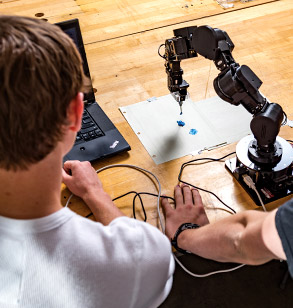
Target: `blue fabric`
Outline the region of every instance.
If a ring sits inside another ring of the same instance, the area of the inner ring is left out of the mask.
[[[281,240],[284,251],[286,255],[289,271],[292,278],[293,278],[293,199],[291,199],[279,208],[277,211],[275,219],[276,227]]]

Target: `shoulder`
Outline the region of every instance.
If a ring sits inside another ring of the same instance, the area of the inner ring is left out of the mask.
[[[149,270],[152,265],[152,272],[156,275],[159,273],[163,273],[167,274],[170,270],[170,265],[173,271],[174,269],[171,245],[169,239],[157,228],[147,223],[126,217],[118,217],[108,227],[116,229],[115,233],[118,234],[119,241],[123,241],[124,245],[126,245],[128,250],[132,249],[133,253],[136,257],[136,261],[140,264],[141,271],[146,275],[150,275]]]
[[[147,223],[126,217],[118,217],[110,223],[109,228],[114,228],[124,248],[132,256],[133,260],[132,268],[135,267],[136,275],[136,282],[139,287],[135,296],[136,300],[135,307],[142,306],[157,307],[162,303],[169,293],[171,289],[173,280],[173,275],[175,268],[175,262],[172,253],[171,245],[169,239],[157,228]],[[122,253],[123,249],[120,250]]]
[[[100,223],[75,215],[74,219],[72,219],[69,228],[78,230],[78,235],[91,241],[102,241],[107,247],[114,246],[117,250],[118,246],[120,250],[127,251],[136,255],[139,259],[150,253],[154,253],[154,251],[161,255],[171,255],[171,246],[167,237],[157,228],[147,223],[124,216],[119,217],[113,220],[109,225],[105,226]]]
[[[133,249],[131,254],[133,258],[132,268],[135,267],[136,277],[136,283],[139,287],[134,297],[136,298],[134,307],[158,307],[166,298],[171,290],[173,279],[173,275],[175,268],[175,262],[172,253],[171,245],[169,239],[157,228],[145,222],[125,217],[118,217],[108,226],[111,228],[119,228],[119,236],[121,241],[128,247],[127,251],[129,252],[129,249]],[[133,239],[132,243],[129,242],[129,238]]]
[[[139,245],[142,249],[146,248],[148,249],[161,247],[163,249],[167,249],[167,251],[171,251],[171,246],[169,241],[167,237],[157,228],[145,222],[144,222],[123,216],[124,217],[119,217],[112,221],[106,228],[108,228],[114,232],[119,233],[119,236],[123,238],[128,237],[135,239],[135,241],[140,241],[140,245]]]
[[[81,243],[79,247],[79,259],[87,260],[86,265],[92,264],[91,271],[94,272],[100,269],[103,264],[106,270],[111,268],[111,277],[124,277],[123,280],[128,279],[128,282],[124,284],[125,288],[133,288],[132,293],[133,301],[135,302],[134,307],[158,307],[167,296],[171,289],[173,276],[175,265],[169,240],[159,229],[145,222],[140,221],[124,216],[114,219],[109,225],[105,226],[100,223],[92,221],[76,215],[70,222],[71,226],[67,233],[71,236],[76,235],[75,243]]]

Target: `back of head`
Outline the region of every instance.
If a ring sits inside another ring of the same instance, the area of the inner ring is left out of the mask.
[[[67,108],[70,102],[83,87],[85,79],[79,54],[72,40],[58,27],[41,20],[25,17],[0,15],[0,167],[9,170],[22,170],[46,157],[55,147],[58,141],[62,138],[63,132],[62,128],[66,125],[66,118]]]

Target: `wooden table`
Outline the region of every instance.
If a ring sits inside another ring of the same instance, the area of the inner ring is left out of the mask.
[[[264,81],[260,91],[271,101],[280,104],[286,112],[289,119],[293,119],[293,83],[292,79],[293,65],[293,4],[292,0],[268,1],[256,1],[245,3],[236,2],[233,9],[224,10],[213,0],[192,1],[194,0],[178,1],[163,0],[155,1],[147,1],[137,0],[131,1],[55,0],[50,1],[32,0],[17,1],[1,0],[0,5],[0,13],[33,16],[46,19],[51,23],[72,18],[79,18],[83,35],[94,87],[97,91],[96,96],[98,102],[126,139],[132,148],[129,152],[105,159],[93,164],[96,169],[111,164],[130,164],[139,166],[153,172],[161,182],[164,194],[172,196],[181,164],[191,159],[203,157],[218,158],[235,150],[236,143],[195,156],[188,156],[162,164],[156,165],[120,112],[118,107],[136,103],[155,96],[157,97],[168,94],[164,61],[157,54],[158,46],[173,35],[173,29],[196,25],[209,25],[226,31],[236,46],[232,54],[238,63],[247,65]],[[218,162],[188,167],[184,172],[183,177],[186,181],[212,191],[237,211],[257,208],[254,203],[243,189],[225,169],[223,162]],[[150,178],[135,170],[127,168],[117,168],[104,171],[99,175],[107,192],[114,198],[131,190],[157,193],[156,185]],[[189,93],[194,102],[216,95],[213,86],[213,79],[219,74],[211,61],[199,57],[182,62],[184,77],[190,84]],[[229,215],[211,194],[201,193],[210,220],[213,221]],[[149,196],[143,198],[147,210],[148,220],[151,224],[158,226],[158,216],[156,210],[156,198]],[[85,217],[90,211],[82,201],[74,197],[71,201],[70,208]],[[115,202],[127,216],[132,216],[132,195]],[[281,128],[279,136],[292,140],[292,129],[286,126]],[[280,205],[290,197],[266,205],[269,210]],[[63,187],[62,192],[62,203],[65,204],[70,192]],[[143,215],[138,205],[137,218],[142,219]]]

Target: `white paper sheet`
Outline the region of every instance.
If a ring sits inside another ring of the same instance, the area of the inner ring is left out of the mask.
[[[158,98],[154,98],[124,107],[119,108],[125,118],[156,164],[162,163],[205,149],[214,147],[222,144],[235,142],[250,133],[249,125],[251,120],[251,115],[241,106],[233,106],[217,97],[195,102],[188,98],[183,104],[183,113],[181,116],[178,104],[171,95],[166,95]],[[182,121],[186,124],[182,127],[178,126],[177,121]],[[198,132],[194,135],[190,134],[190,129],[194,129]]]

